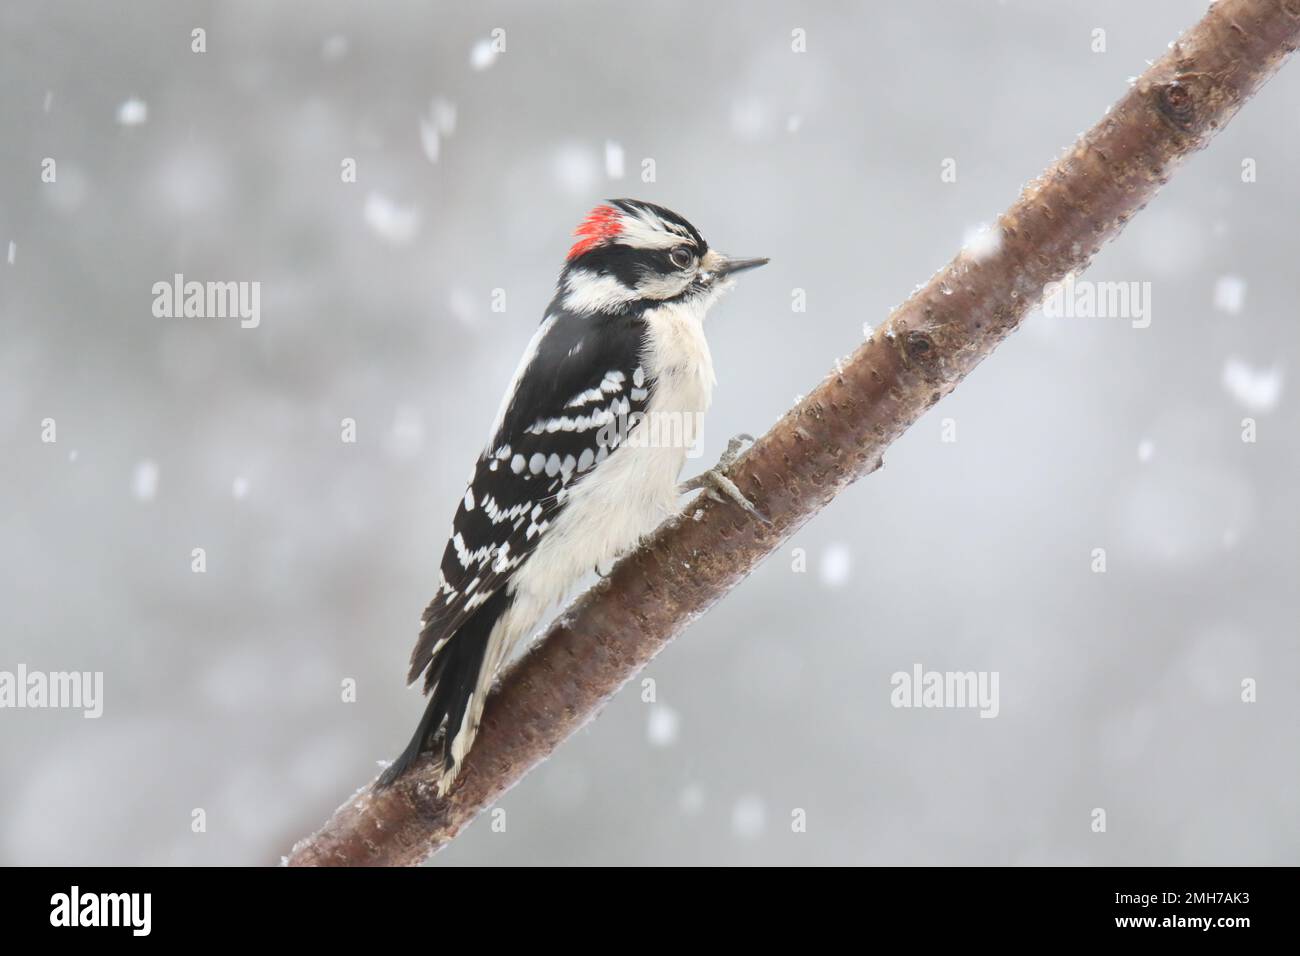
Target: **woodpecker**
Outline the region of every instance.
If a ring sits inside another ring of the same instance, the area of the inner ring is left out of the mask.
[[[676,512],[682,491],[704,488],[763,518],[724,475],[725,463],[683,487],[677,484],[690,441],[646,440],[646,429],[668,421],[667,434],[683,436],[679,421],[698,420],[710,403],[715,377],[703,324],[706,313],[739,272],[767,263],[767,258],[732,259],[712,249],[685,218],[649,202],[621,198],[595,207],[577,227],[553,297],[504,397],[455,516],[441,564],[438,590],[421,618],[421,630],[411,658],[408,683],[423,677],[428,706],[408,746],[379,779],[381,788],[392,784],[425,752],[432,751],[440,795],[449,791],[473,742],[491,683],[511,651],[586,572],[607,564]]]

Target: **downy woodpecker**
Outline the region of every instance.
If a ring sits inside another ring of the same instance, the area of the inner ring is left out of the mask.
[[[380,778],[380,787],[393,783],[425,750],[433,753],[442,795],[451,787],[473,742],[491,683],[512,649],[583,575],[629,549],[675,511],[682,490],[677,481],[689,448],[681,420],[696,421],[709,405],[715,376],[702,324],[706,313],[737,272],[764,264],[766,259],[732,259],[710,248],[696,228],[676,213],[647,202],[621,199],[596,207],[579,225],[545,317],[528,346],[504,398],[452,524],[437,591],[424,614],[407,681],[423,677],[428,706],[407,748]],[[752,513],[756,512],[718,468],[692,485],[722,492]]]

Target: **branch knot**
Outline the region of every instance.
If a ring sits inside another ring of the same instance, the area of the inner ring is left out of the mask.
[[[1177,79],[1160,85],[1156,89],[1156,107],[1160,114],[1174,126],[1184,132],[1192,132],[1195,121],[1195,108],[1194,97],[1186,85]]]

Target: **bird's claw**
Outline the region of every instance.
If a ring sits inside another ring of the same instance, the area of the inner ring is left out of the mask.
[[[752,435],[745,433],[739,433],[730,439],[715,468],[716,470],[727,471],[740,455],[741,448],[746,445],[753,445],[755,440]]]
[[[722,503],[731,502],[737,505],[761,523],[768,526],[772,524],[771,520],[756,507],[738,488],[726,473],[739,456],[742,447],[754,442],[753,436],[741,433],[729,440],[728,445],[715,466],[682,484],[679,489],[684,493],[700,490],[714,500]]]

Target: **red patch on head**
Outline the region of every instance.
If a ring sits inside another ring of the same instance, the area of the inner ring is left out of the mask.
[[[622,232],[621,213],[612,206],[602,205],[593,209],[573,233],[577,240],[568,252],[567,259],[573,260],[605,241],[611,240]]]

